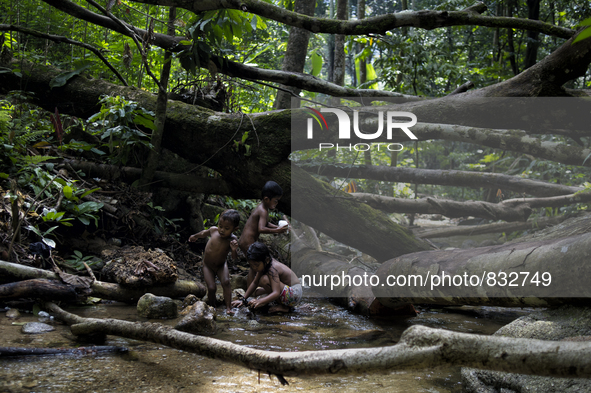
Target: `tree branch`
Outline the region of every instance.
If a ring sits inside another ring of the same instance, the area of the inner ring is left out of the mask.
[[[532,211],[531,207],[526,203],[512,203],[509,207],[501,203],[492,203],[481,201],[472,201],[460,202],[451,200],[431,198],[412,199],[396,198],[366,193],[352,193],[351,195],[362,203],[365,203],[374,208],[390,213],[440,214],[452,218],[471,216],[494,220],[515,221],[526,221]]]
[[[197,13],[219,9],[236,9],[274,20],[283,24],[308,30],[314,33],[321,33],[351,35],[364,35],[373,33],[382,34],[394,29],[404,27],[414,27],[428,30],[450,26],[467,25],[500,28],[510,28],[534,31],[549,35],[567,39],[573,36],[576,31],[536,20],[517,18],[482,16],[470,9],[462,11],[434,11],[426,10],[410,12],[402,12],[371,17],[359,20],[338,21],[340,20],[313,17],[287,10],[260,0],[213,0],[205,1],[183,0],[133,0],[134,2],[157,5],[175,6]]]
[[[327,82],[307,74],[274,70],[268,70],[250,66],[228,60],[220,56],[212,55],[211,60],[216,63],[219,72],[229,76],[249,80],[262,80],[335,96],[344,97],[393,97],[406,98],[410,100],[420,100],[421,98],[394,92],[369,89],[351,89]],[[53,7],[77,18],[109,29],[129,37],[133,37],[132,30],[141,36],[147,36],[147,31],[122,22],[119,24],[110,18],[92,12],[67,0],[42,0]],[[150,43],[175,53],[190,49],[191,45],[181,45],[181,41],[187,41],[186,37],[181,36],[171,37],[165,34],[155,33],[151,35]]]
[[[137,323],[112,319],[106,320],[79,317],[63,310],[53,303],[46,303],[44,307],[70,326],[74,334],[104,333],[153,342],[240,365],[251,369],[262,370],[277,375],[312,375],[384,370],[422,369],[450,366],[462,366],[524,374],[542,375],[558,377],[591,377],[591,343],[562,341],[558,342],[460,333],[420,326],[412,326],[403,333],[399,343],[390,347],[294,352],[276,352],[253,349],[217,339],[178,331],[170,327],[154,323]]]
[[[515,231],[532,230],[537,230],[556,225],[567,219],[567,217],[563,215],[561,216],[547,218],[546,217],[531,219],[526,222],[499,223],[480,225],[458,226],[450,226],[430,228],[429,227],[413,229],[413,232],[417,237],[425,239],[442,238],[457,236],[472,236],[489,233],[511,233]]]
[[[583,190],[583,188],[553,183],[507,175],[499,173],[463,171],[455,170],[438,170],[397,167],[375,166],[368,167],[355,165],[333,164],[312,164],[305,163],[297,165],[308,172],[330,177],[339,177],[353,179],[364,179],[381,181],[443,185],[476,188],[497,188],[542,197],[554,196],[570,194]]]

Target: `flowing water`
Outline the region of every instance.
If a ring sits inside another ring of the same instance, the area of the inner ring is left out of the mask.
[[[462,388],[459,367],[410,371],[398,370],[349,374],[318,375],[307,377],[286,377],[290,385],[282,386],[276,378],[239,366],[151,343],[108,335],[106,345],[127,347],[130,351],[124,354],[102,353],[79,355],[52,355],[0,358],[0,392],[241,392],[429,392],[460,392]],[[369,318],[351,313],[323,299],[305,298],[301,307],[294,313],[287,315],[256,315],[257,324],[250,322],[247,314],[218,318],[219,333],[214,337],[254,348],[275,351],[300,351],[383,346],[394,345],[404,330],[414,324],[472,333],[490,334],[527,311],[519,309],[500,309],[488,307],[470,308],[420,308],[418,317]],[[20,326],[0,313],[0,346],[75,348],[81,346],[65,325],[55,322],[55,331],[42,334],[22,334]],[[133,321],[146,321],[137,316],[135,307],[119,303],[111,303],[66,310],[84,317],[111,318]],[[38,321],[38,317],[23,313],[16,323]],[[153,321],[173,325],[175,321]]]

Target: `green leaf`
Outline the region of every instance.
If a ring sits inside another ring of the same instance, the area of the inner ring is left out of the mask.
[[[102,189],[99,187],[89,190],[88,190],[79,196],[81,197],[79,198],[83,198],[88,195],[96,191]]]
[[[82,67],[76,70],[59,74],[50,81],[49,84],[50,88],[59,87],[63,86],[73,77],[78,75],[91,66],[91,64],[87,64]]]
[[[73,189],[69,186],[65,186],[63,189],[63,193],[66,198],[66,199],[71,200],[73,199]]]
[[[579,26],[591,26],[591,18],[588,18],[579,23]]]
[[[322,56],[321,56],[316,52],[315,52],[311,55],[312,67],[312,75],[317,77],[320,73],[322,69],[323,61]]]
[[[42,241],[46,244],[52,248],[55,248],[56,246],[56,242],[51,239],[47,238],[43,238]]]
[[[591,28],[587,28],[580,33],[577,36],[573,41],[571,45],[590,37],[591,37]]]

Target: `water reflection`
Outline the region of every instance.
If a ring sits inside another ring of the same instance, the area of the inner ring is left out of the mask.
[[[108,336],[106,345],[125,346],[131,350],[125,355],[100,354],[84,356],[61,355],[0,359],[0,392],[251,392],[293,392],[297,391],[326,392],[340,391],[345,392],[461,392],[459,368],[415,371],[395,371],[347,375],[342,374],[307,377],[288,377],[289,386],[281,386],[276,378],[247,369],[194,354],[136,340]],[[491,334],[501,326],[524,314],[524,310],[493,308],[419,308],[421,314],[414,318],[370,318],[350,313],[322,299],[309,298],[297,313],[278,316],[240,314],[236,317],[220,318],[217,323],[221,331],[214,337],[257,349],[283,351],[301,351],[395,345],[402,332],[412,324],[417,324],[465,332]],[[52,346],[79,347],[67,326],[56,324],[56,330],[42,335],[22,335],[19,327],[0,313],[0,327],[3,338],[3,346],[47,347]],[[136,315],[135,307],[115,303],[67,310],[85,317],[114,318],[132,321],[144,320]],[[27,314],[18,319],[19,323],[38,320],[33,315]],[[175,321],[157,321],[174,326]]]

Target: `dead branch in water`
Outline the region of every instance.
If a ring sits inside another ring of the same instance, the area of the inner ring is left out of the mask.
[[[405,331],[398,344],[387,347],[295,352],[277,352],[254,349],[209,337],[198,336],[155,323],[137,323],[112,319],[83,318],[67,312],[52,303],[45,303],[46,309],[68,324],[75,335],[101,333],[154,342],[174,348],[233,363],[256,370],[261,370],[278,376],[324,374],[386,370],[418,369],[459,366],[523,374],[563,377],[591,378],[591,342],[563,342],[461,333],[415,325]]]

